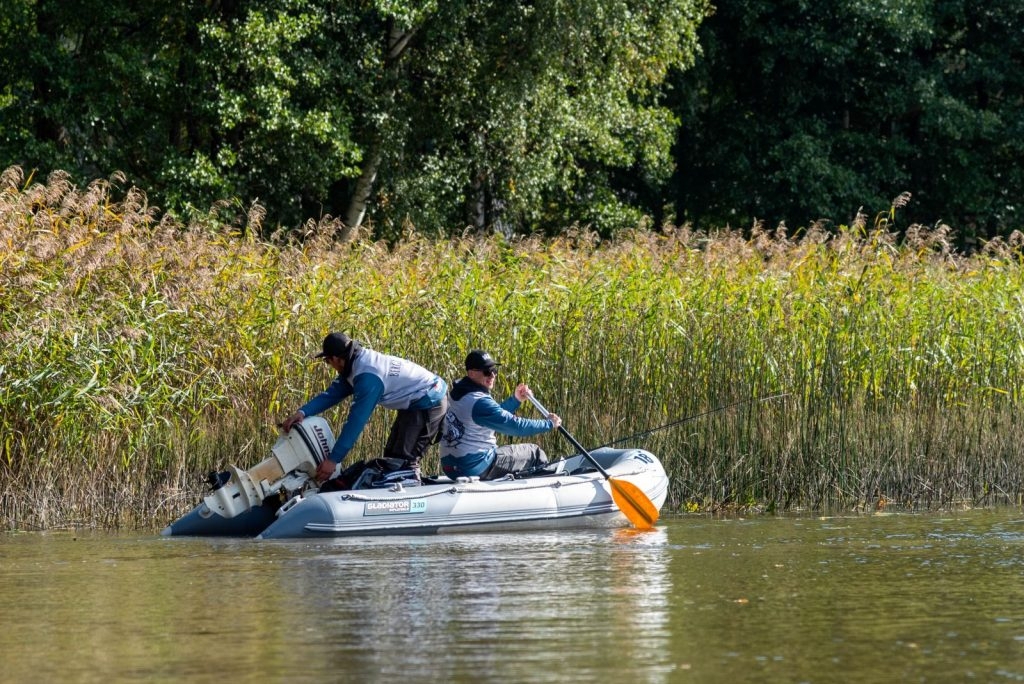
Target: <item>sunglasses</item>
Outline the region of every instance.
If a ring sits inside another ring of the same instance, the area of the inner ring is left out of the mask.
[[[498,372],[496,368],[491,368],[493,369],[485,370],[480,370],[481,373],[488,377],[496,377],[496,376]]]

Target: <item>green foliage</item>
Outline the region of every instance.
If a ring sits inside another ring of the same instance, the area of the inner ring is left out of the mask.
[[[313,206],[322,214],[322,201],[336,181],[356,173],[361,150],[352,138],[352,111],[344,98],[332,97],[340,78],[331,69],[336,48],[324,37],[332,18],[316,3],[298,0],[243,3],[236,14],[208,14],[198,23],[193,41],[196,49],[180,57],[194,75],[188,86],[195,90],[195,102],[182,124],[189,133],[164,160],[156,183],[172,207],[206,206],[219,199],[238,197],[258,200],[272,208],[270,220],[295,225],[310,215]]]
[[[1024,94],[1024,6],[1013,0],[977,4],[963,0],[841,0],[831,3],[765,0],[719,3],[710,18],[707,0],[537,0],[527,3],[418,0],[241,0],[230,2],[151,0],[9,0],[0,18],[0,166],[19,165],[43,177],[60,169],[82,184],[119,173],[187,223],[212,206],[262,208],[267,231],[303,229],[307,221],[359,221],[364,211],[373,235],[395,242],[411,230],[432,236],[470,231],[555,235],[583,225],[608,238],[645,217],[649,225],[748,226],[758,222],[804,227],[824,218],[834,226],[885,210],[894,195],[911,192],[905,223],[953,226],[962,245],[975,249],[995,235],[1007,236],[1023,222]]]
[[[955,223],[965,244],[978,247],[977,236],[1007,235],[1022,225],[1021,206],[1024,196],[1024,172],[1011,159],[1021,156],[1024,84],[1019,36],[1024,29],[1024,6],[1009,0],[994,3],[844,0],[835,3],[747,2],[722,4],[700,30],[705,59],[691,72],[678,76],[673,107],[684,121],[677,150],[679,171],[674,181],[679,220],[706,226],[725,223],[747,225],[757,220],[803,227],[823,217],[850,223],[861,206],[870,214],[885,209],[891,197],[905,190],[914,194],[905,220],[929,224],[942,220]]]
[[[689,66],[697,50],[694,29],[704,8],[701,2],[564,2],[447,4],[420,27],[415,45],[402,67],[408,85],[399,90],[398,106],[405,106],[409,138],[400,140],[381,187],[395,221],[409,217],[419,228],[435,233],[441,226],[502,227],[507,231],[556,231],[573,222],[587,223],[606,235],[636,222],[637,204],[614,180],[617,168],[657,183],[666,179],[671,170],[670,145],[675,118],[659,104],[660,84],[671,69]]]
[[[312,0],[247,0],[235,3],[122,2],[19,0],[0,26],[0,63],[8,80],[0,94],[0,160],[47,172],[62,168],[82,182],[121,170],[172,211],[191,217],[216,201],[261,202],[271,223],[290,227],[327,215],[344,216],[360,173],[379,178],[380,190],[371,196],[370,215],[381,235],[398,236],[409,221],[430,234],[467,224],[511,230],[557,230],[564,222],[591,221],[608,232],[631,222],[638,211],[635,200],[611,181],[617,169],[660,183],[671,170],[669,148],[675,119],[659,103],[659,85],[669,70],[691,64],[704,0],[584,0],[517,3],[355,2],[326,4]],[[600,197],[601,209],[591,212],[591,198]]]

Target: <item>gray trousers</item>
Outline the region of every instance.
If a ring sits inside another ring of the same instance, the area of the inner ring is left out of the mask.
[[[500,478],[509,473],[513,473],[541,466],[547,463],[546,453],[536,444],[528,443],[520,443],[498,446],[495,464],[481,476],[481,480],[491,480]]]

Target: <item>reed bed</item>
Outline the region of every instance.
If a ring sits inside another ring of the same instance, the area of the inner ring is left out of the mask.
[[[376,348],[408,357],[454,381],[468,348],[485,347],[503,362],[498,394],[525,380],[585,446],[619,442],[659,453],[672,477],[667,511],[922,508],[1019,503],[1024,487],[1024,430],[1017,421],[1024,365],[1024,274],[1019,240],[997,241],[970,257],[949,249],[947,229],[911,226],[898,237],[885,224],[806,231],[798,237],[759,229],[701,234],[682,228],[659,233],[639,232],[603,243],[584,231],[552,240],[473,237],[441,241],[410,237],[397,245],[333,240],[333,222],[311,223],[301,235],[262,239],[258,206],[231,224],[181,225],[152,208],[139,190],[117,191],[121,178],[77,188],[61,173],[36,183],[13,167],[0,176],[0,517],[8,530],[84,526],[157,529],[193,506],[203,494],[205,473],[231,463],[246,466],[264,458],[277,434],[276,422],[331,380],[325,367],[310,361],[326,331],[343,329]],[[381,450],[391,416],[378,410],[352,458],[374,457]],[[569,449],[555,434],[538,439],[556,457]],[[345,408],[328,416],[338,426]]]

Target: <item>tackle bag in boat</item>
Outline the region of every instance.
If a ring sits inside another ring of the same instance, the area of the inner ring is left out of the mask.
[[[407,467],[407,462],[401,459],[391,458],[378,458],[356,463],[343,470],[337,477],[324,483],[319,490],[321,493],[326,492],[355,489],[378,488],[386,488],[399,483],[403,486],[417,486],[421,483],[416,477],[415,471]]]

